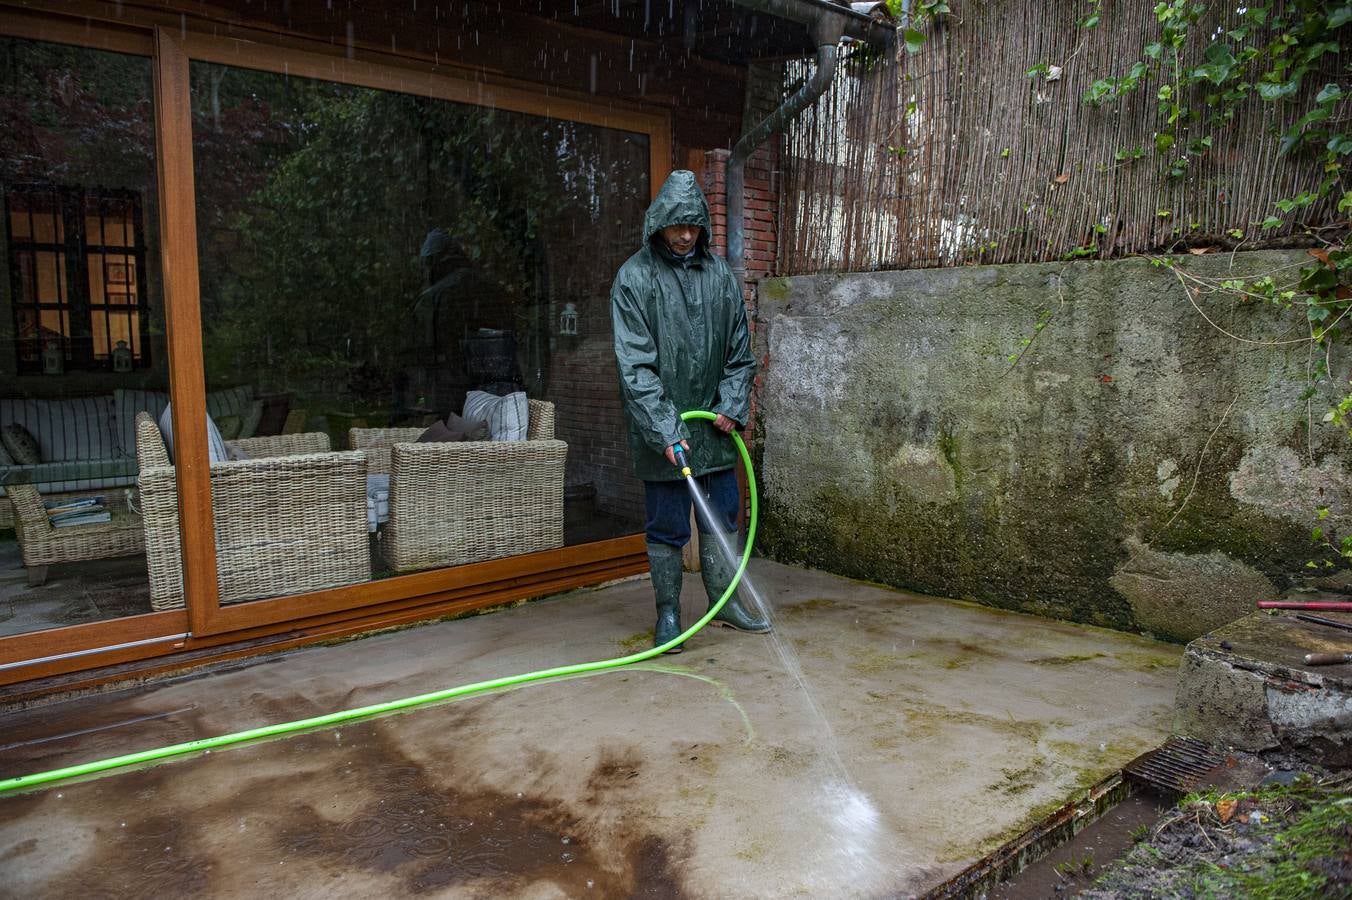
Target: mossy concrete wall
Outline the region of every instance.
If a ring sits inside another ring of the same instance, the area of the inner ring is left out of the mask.
[[[1325,384],[1306,407],[1306,372],[1318,357],[1301,341],[1303,314],[1203,293],[1189,302],[1187,279],[1141,258],[1120,261],[978,267],[773,279],[760,285],[757,338],[768,360],[759,413],[763,551],[775,559],[940,595],[1185,640],[1237,618],[1307,574],[1317,506],[1332,508],[1325,527],[1341,534],[1349,524],[1351,443],[1337,428],[1320,422],[1331,387]],[[1294,275],[1308,255],[1284,251],[1187,257],[1184,272],[1211,278]],[[1346,364],[1335,357],[1333,371],[1345,382]]]

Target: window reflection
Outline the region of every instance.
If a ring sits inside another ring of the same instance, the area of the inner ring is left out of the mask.
[[[647,136],[566,121],[195,62],[192,71],[199,250],[208,391],[239,390],[269,410],[250,431],[230,415],[216,423],[226,441],[282,432],[325,438],[331,454],[357,450],[367,466],[360,496],[375,576],[477,561],[638,532],[643,488],[630,474],[611,343],[607,292],[616,269],[637,247],[649,193]],[[458,439],[428,440],[435,424]],[[463,429],[482,420],[491,427],[487,436]],[[512,440],[511,426],[520,416],[525,440]],[[346,499],[351,484],[330,487]]]

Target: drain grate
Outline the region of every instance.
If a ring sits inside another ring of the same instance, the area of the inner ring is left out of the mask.
[[[1160,747],[1142,755],[1125,766],[1122,772],[1133,779],[1157,790],[1163,790],[1183,794],[1211,784],[1211,777],[1225,764],[1225,758],[1204,742],[1189,738],[1171,737]]]

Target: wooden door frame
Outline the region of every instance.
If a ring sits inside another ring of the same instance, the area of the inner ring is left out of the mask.
[[[335,589],[220,606],[218,589],[206,430],[193,426],[206,418],[188,67],[193,59],[425,96],[638,133],[648,136],[650,193],[654,197],[671,168],[671,113],[630,103],[603,102],[527,83],[460,77],[417,57],[370,61],[307,38],[288,39],[279,53],[277,36],[235,28],[225,37],[192,20],[137,8],[114,23],[108,5],[77,1],[55,4],[61,12],[40,11],[0,0],[0,35],[69,44],[150,57],[154,79],[154,112],[162,271],[179,496],[184,588],[187,608],[0,638],[0,664],[89,651],[114,644],[148,642],[138,647],[43,663],[32,670],[0,670],[0,685],[83,670],[91,667],[220,645],[230,638],[282,633],[305,623],[359,620],[379,628],[375,613],[403,621],[453,608],[461,611],[633,574],[644,569],[641,534],[526,555],[370,581]]]

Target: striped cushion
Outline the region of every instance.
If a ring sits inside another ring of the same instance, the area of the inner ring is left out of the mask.
[[[102,459],[121,455],[114,431],[111,396],[68,399],[0,399],[0,424],[16,423],[22,426],[37,439],[43,461],[60,461]]]
[[[113,409],[115,420],[115,429],[121,453],[132,457],[136,455],[135,418],[138,411],[146,411],[157,422],[170,401],[167,393],[141,390],[118,389],[113,391]]]
[[[470,391],[467,395],[462,415],[467,420],[487,421],[491,439],[495,441],[511,441],[526,440],[528,427],[528,401],[525,392],[517,392],[502,397],[479,391]]]
[[[243,417],[251,400],[252,388],[246,385],[217,391],[207,392],[206,403],[208,415],[214,420],[231,415]]]

